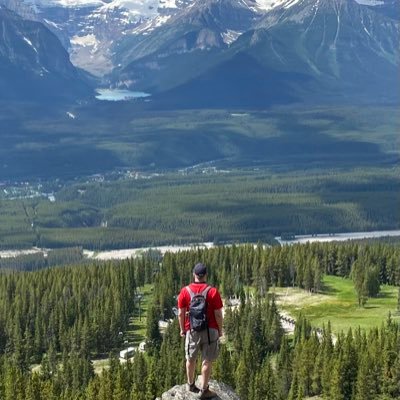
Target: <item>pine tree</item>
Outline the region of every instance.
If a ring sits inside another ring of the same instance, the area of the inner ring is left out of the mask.
[[[353,263],[352,270],[352,277],[357,295],[359,307],[363,307],[366,303],[368,296],[367,288],[365,282],[366,282],[365,278],[367,266],[362,264],[362,261],[359,259]]]
[[[98,395],[97,399],[100,400],[108,400],[113,399],[113,385],[111,379],[111,375],[109,371],[103,371],[102,377],[101,377],[100,381],[100,385],[98,391]]]
[[[290,389],[288,395],[287,400],[298,400],[299,388],[298,376],[295,370],[293,373],[293,380],[292,380]]]
[[[354,392],[354,388],[357,375],[358,365],[358,359],[356,350],[354,344],[353,334],[350,328],[345,339],[343,346],[342,378],[343,380],[342,384],[342,388],[343,394],[345,399],[350,398]]]
[[[276,380],[274,372],[271,366],[270,362],[267,361],[263,369],[262,380],[262,384],[264,388],[263,399],[266,400],[278,400],[277,390],[276,385]]]
[[[342,385],[344,384],[343,373],[343,363],[341,355],[337,355],[333,363],[333,367],[330,382],[330,389],[329,400],[345,400]]]
[[[132,390],[130,396],[130,400],[145,400],[145,393],[143,390],[143,385],[135,382],[132,388]]]
[[[116,372],[112,375],[114,375],[113,379],[115,380],[115,386],[113,392],[113,400],[126,400],[129,396],[129,383],[127,379],[126,373],[126,369],[124,367],[120,366],[119,365]]]
[[[48,380],[43,383],[41,393],[41,399],[52,400],[59,400],[59,396],[56,396],[53,383],[51,383],[53,382]]]
[[[249,383],[248,400],[252,400],[259,399],[263,398],[263,387],[262,383],[261,372],[259,371],[253,374],[251,381],[249,381]]]
[[[147,313],[146,330],[146,336],[147,340],[148,350],[150,354],[159,350],[162,342],[162,337],[160,332],[158,322],[159,324],[160,314],[159,310],[157,306],[153,304],[149,308]]]
[[[281,347],[278,355],[277,362],[277,390],[279,399],[287,399],[288,395],[291,385],[292,377],[291,373],[292,369],[291,361],[291,357],[288,340],[285,335],[282,339]]]
[[[361,359],[358,371],[356,384],[355,391],[355,395],[354,400],[376,400],[377,396],[377,388],[373,378],[371,374],[372,369],[371,359],[370,361],[369,355],[364,353]]]
[[[99,399],[99,393],[100,381],[98,377],[96,377],[90,381],[86,389],[85,394],[85,400],[95,400]]]
[[[330,387],[330,382],[332,367],[332,359],[334,347],[332,341],[331,325],[329,321],[327,328],[323,327],[322,341],[321,345],[322,347],[322,354],[323,360],[322,362],[323,368],[321,376],[322,393],[325,399],[329,399]]]
[[[231,357],[226,345],[222,344],[220,348],[220,352],[216,362],[215,363],[214,370],[213,374],[216,380],[227,384],[231,386],[235,386],[235,382],[231,358]]]
[[[30,377],[27,387],[25,400],[41,400],[41,386],[39,374],[33,373]]]
[[[146,391],[145,400],[154,400],[157,394],[158,390],[158,384],[156,374],[155,359],[150,362],[146,383]]]
[[[237,367],[235,375],[236,386],[236,390],[240,398],[244,400],[247,400],[249,392],[249,382],[251,378],[251,374],[249,374],[249,372],[246,366],[245,362],[243,358],[241,358]]]
[[[398,292],[397,307],[397,313],[400,314],[400,288],[399,286]]]

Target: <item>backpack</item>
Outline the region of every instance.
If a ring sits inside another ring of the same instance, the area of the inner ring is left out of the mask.
[[[207,313],[207,303],[206,298],[211,286],[207,286],[201,293],[195,294],[188,285],[186,288],[191,298],[189,306],[189,312],[190,330],[196,331],[200,331],[204,330],[208,328]]]

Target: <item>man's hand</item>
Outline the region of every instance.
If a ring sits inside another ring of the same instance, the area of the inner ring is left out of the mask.
[[[186,334],[184,329],[185,325],[185,318],[186,308],[179,308],[178,311],[178,316],[180,331],[180,336],[185,338]]]
[[[222,308],[218,310],[215,310],[214,313],[215,317],[218,327],[219,337],[221,337],[223,332],[222,333],[223,327],[223,317]]]

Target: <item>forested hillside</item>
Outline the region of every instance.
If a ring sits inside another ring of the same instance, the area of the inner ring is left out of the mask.
[[[175,298],[181,287],[190,282],[193,264],[200,259],[210,267],[209,282],[218,286],[225,299],[236,295],[241,301],[237,309],[226,306],[224,340],[214,373],[215,378],[232,385],[244,400],[298,400],[317,395],[333,400],[377,400],[398,399],[400,395],[400,328],[397,316],[382,315],[383,323],[369,331],[349,330],[334,336],[330,324],[316,331],[303,317],[298,317],[294,335],[285,335],[274,298],[269,292],[270,286],[297,286],[314,293],[323,290],[325,274],[354,279],[355,291],[360,283],[362,297],[379,296],[379,286],[388,284],[400,286],[400,249],[394,244],[366,244],[349,242],[345,244],[320,244],[273,247],[247,245],[201,249],[165,255],[162,260],[152,254],[138,259],[114,263],[68,267],[48,268],[33,272],[4,272],[0,275],[0,398],[5,400],[42,399],[151,400],[175,384],[184,382],[184,355],[176,319],[172,322],[162,337],[157,327],[160,317],[172,318]],[[147,317],[147,352],[137,352],[131,363],[120,364],[115,354],[123,347],[129,318],[137,307],[137,293],[144,284],[153,284],[152,301]],[[95,356],[111,353],[110,368],[96,376],[91,361]],[[38,373],[31,369],[35,363],[42,363]]]
[[[398,208],[400,201],[400,168],[341,171],[324,171],[318,170],[278,173],[273,170],[229,170],[200,167],[193,170],[158,175],[136,173],[137,178],[126,178],[84,182],[67,185],[55,194],[56,201],[50,202],[47,197],[12,199],[6,199],[0,203],[0,248],[29,248],[33,246],[55,248],[76,246],[94,250],[102,250],[173,244],[208,242],[222,243],[229,242],[274,242],[273,237],[283,233],[308,234],[399,229]]]

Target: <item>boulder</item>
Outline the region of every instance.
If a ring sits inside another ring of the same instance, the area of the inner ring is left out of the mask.
[[[182,385],[177,385],[166,392],[162,394],[161,398],[157,398],[156,400],[199,400],[199,394],[195,394],[190,392],[186,390],[186,384]],[[232,388],[225,384],[217,382],[218,381],[210,380],[209,386],[212,391],[216,392],[218,396],[213,399],[218,400],[240,400],[239,396],[234,392]],[[196,383],[198,386],[199,384],[197,381]]]

